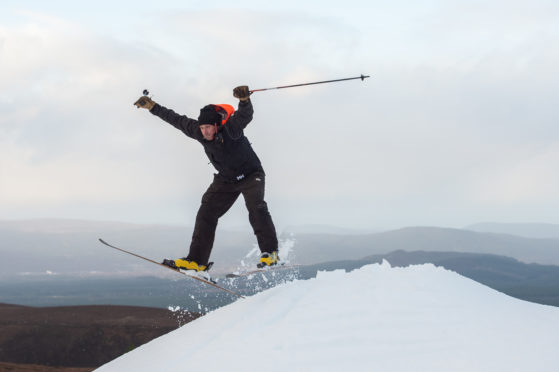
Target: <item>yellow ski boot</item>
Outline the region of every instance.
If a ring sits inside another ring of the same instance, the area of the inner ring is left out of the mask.
[[[257,265],[258,268],[262,268],[277,265],[279,260],[278,252],[276,251],[270,253],[266,252],[262,253],[259,263]]]
[[[191,270],[197,272],[207,271],[211,267],[211,263],[207,265],[199,265],[197,262],[189,260],[184,257],[183,258],[172,260],[165,259],[162,264],[163,264],[177,270]]]

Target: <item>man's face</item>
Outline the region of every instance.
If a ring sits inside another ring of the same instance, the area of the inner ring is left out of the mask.
[[[205,140],[211,141],[214,140],[215,135],[217,131],[216,125],[212,124],[201,124],[200,127],[201,132]]]

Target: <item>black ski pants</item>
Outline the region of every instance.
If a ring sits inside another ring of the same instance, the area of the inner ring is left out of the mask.
[[[197,215],[189,253],[187,259],[204,265],[208,263],[214,241],[218,219],[227,212],[242,192],[249,215],[249,220],[257,239],[261,252],[272,252],[278,250],[278,242],[275,227],[264,199],[265,183],[265,175],[261,172],[257,172],[236,183],[227,183],[215,175],[212,183],[203,196]]]

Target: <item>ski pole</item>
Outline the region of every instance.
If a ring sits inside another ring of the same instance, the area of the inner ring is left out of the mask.
[[[366,76],[362,74],[361,76],[357,77],[346,78],[340,79],[331,80],[315,82],[307,83],[296,84],[292,85],[282,86],[267,88],[258,89],[250,90],[249,93],[251,94],[255,92],[279,89],[297,87],[311,85],[329,83],[351,80],[360,79],[363,81],[365,78],[369,78],[371,76]]]

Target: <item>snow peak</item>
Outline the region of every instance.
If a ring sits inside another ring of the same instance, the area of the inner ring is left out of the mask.
[[[246,175],[242,174],[236,177],[237,181],[239,181],[245,178],[245,176]]]

